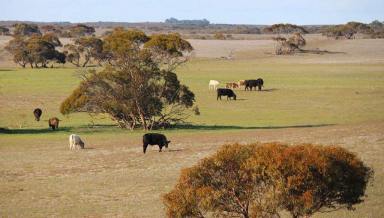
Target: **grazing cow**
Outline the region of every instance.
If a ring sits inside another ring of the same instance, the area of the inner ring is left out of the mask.
[[[71,134],[69,137],[69,146],[70,150],[75,150],[84,149],[84,143],[79,136],[75,134]]]
[[[34,109],[33,113],[36,121],[39,121],[42,114],[42,110],[39,108],[35,108],[37,109]]]
[[[210,80],[209,83],[209,90],[212,90],[210,89],[215,90],[216,90],[218,85],[221,84],[216,80]]]
[[[162,152],[162,147],[165,146],[165,148],[168,148],[168,144],[172,141],[168,141],[165,135],[156,133],[148,133],[144,135],[143,136],[143,152],[145,155],[148,145],[158,145],[160,149],[159,152]]]
[[[225,88],[221,88],[217,89],[217,100],[220,99],[221,101],[221,96],[227,96],[227,100],[231,98],[234,98],[232,99],[236,100],[236,95],[233,91],[233,90]]]
[[[245,84],[245,80],[239,80],[238,83],[239,88],[240,86],[244,86]]]
[[[264,82],[263,79],[259,78],[255,80],[245,80],[244,85],[245,83],[245,90],[246,90],[250,89],[252,92],[252,88],[254,87],[256,91],[256,87],[258,87],[259,92],[260,91],[262,86],[263,86]]]
[[[49,127],[53,129],[51,130],[54,130],[58,128],[59,126],[59,122],[60,120],[56,117],[52,117],[54,118],[50,118],[48,121]]]
[[[230,83],[226,83],[226,88],[238,88],[239,87],[238,83],[232,82]]]

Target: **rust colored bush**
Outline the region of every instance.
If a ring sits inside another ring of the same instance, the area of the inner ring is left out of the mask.
[[[354,204],[362,202],[367,184],[372,175],[373,171],[352,153],[343,148],[335,146],[327,146],[303,145],[289,146],[277,143],[267,143],[269,144],[231,145],[225,145],[215,154],[202,160],[194,166],[183,170],[178,183],[173,190],[163,197],[168,217],[203,217],[207,215],[251,217],[268,217],[279,216],[279,211],[288,210],[293,217],[309,216],[317,212],[336,210],[342,208],[352,209]]]

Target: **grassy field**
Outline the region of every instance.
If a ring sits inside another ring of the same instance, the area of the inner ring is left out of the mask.
[[[377,64],[319,64],[315,65],[307,64],[259,64],[255,61],[217,61],[197,60],[179,69],[179,76],[183,83],[187,84],[196,94],[196,103],[201,111],[201,116],[192,116],[189,121],[196,125],[246,127],[276,127],[310,125],[341,124],[372,120],[383,119],[384,98],[383,100],[384,89],[383,65]],[[52,116],[59,116],[63,121],[60,126],[74,128],[91,123],[91,117],[85,114],[75,114],[68,117],[60,116],[58,109],[60,104],[80,82],[75,69],[12,69],[0,71],[0,77],[2,82],[1,93],[2,107],[0,111],[1,120],[0,126],[14,128],[26,127],[31,128],[41,128],[46,126],[45,122],[36,123],[33,119],[31,111],[36,107],[43,107],[43,119],[47,119]],[[238,101],[216,101],[216,92],[208,90],[208,81],[213,78],[222,82],[221,83],[261,77],[265,80],[264,91],[255,91],[251,92],[241,89],[235,90],[238,96]],[[94,119],[95,124],[114,124],[107,119]]]
[[[384,63],[350,62],[337,61],[336,56],[318,56],[319,63],[299,62],[300,56],[268,59],[251,58],[248,50],[238,54],[250,57],[231,60],[207,59],[197,58],[178,69],[178,76],[196,95],[196,102],[201,112],[201,116],[191,116],[189,126],[163,131],[172,141],[167,151],[159,154],[153,146],[146,155],[142,154],[140,139],[143,132],[118,129],[108,117],[102,116],[94,117],[81,113],[64,116],[59,113],[59,105],[80,82],[75,68],[35,69],[22,69],[11,67],[0,68],[0,127],[10,129],[0,134],[0,217],[44,217],[48,216],[79,217],[85,216],[98,217],[123,216],[134,217],[164,217],[164,211],[160,196],[171,189],[177,180],[181,168],[190,166],[202,158],[214,152],[223,144],[233,142],[247,143],[258,141],[277,141],[289,143],[339,144],[358,154],[367,164],[375,169],[375,179],[368,189],[366,201],[358,206],[356,211],[341,211],[316,215],[316,217],[383,217],[382,203],[384,199],[384,169]],[[235,89],[238,101],[216,101],[216,93],[208,90],[208,80],[213,79],[220,81],[222,85],[227,82],[262,77],[265,82],[264,91],[247,92]],[[70,133],[79,133],[85,141],[87,149],[79,152],[69,151],[67,138]],[[46,120],[52,116],[58,116],[61,120],[59,131],[52,132],[48,128]],[[34,121],[32,110],[37,107],[43,108],[42,122]],[[335,57],[335,63],[322,62],[330,57]]]

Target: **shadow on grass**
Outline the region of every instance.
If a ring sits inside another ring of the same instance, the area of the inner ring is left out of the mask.
[[[76,127],[59,127],[58,129],[54,130],[50,128],[34,129],[26,128],[20,129],[16,129],[0,128],[0,134],[40,134],[61,133],[88,133],[93,132],[91,133],[100,132],[104,132],[108,130],[114,131],[119,130],[116,125],[110,124],[106,124],[108,125],[84,125]]]
[[[307,50],[301,49],[300,52],[303,53],[318,54],[346,54],[346,52],[338,52],[325,50],[315,49],[311,49]]]
[[[230,125],[198,125],[186,124],[184,125],[178,125],[171,128],[169,129],[172,130],[182,130],[186,129],[197,130],[243,130],[264,129],[274,129],[295,128],[309,128],[318,127],[331,126],[335,124],[318,124],[310,125],[312,124],[304,125],[297,125],[277,126],[253,126],[249,127]]]
[[[165,149],[167,150],[163,150],[163,152],[179,152],[185,150],[183,149]]]
[[[0,71],[14,71],[14,69],[0,68]]]
[[[42,129],[14,129],[0,128],[0,133],[9,134],[41,134],[59,132],[71,132],[69,131],[73,128],[67,127],[59,127],[58,129],[54,130],[46,128]]]
[[[259,91],[266,92],[271,92],[279,90],[275,88],[271,88],[269,89],[263,89]]]
[[[279,90],[275,88],[271,88],[267,89],[263,88],[262,90],[252,89],[254,90],[241,90],[239,91],[250,92],[271,92]]]
[[[77,127],[59,127],[58,129],[54,130],[46,128],[42,129],[14,129],[0,128],[0,134],[41,134],[64,133],[90,133],[105,132],[128,131],[132,132],[127,129],[119,129],[116,125],[111,124],[107,125],[95,125],[91,127],[86,125]],[[164,131],[183,130],[196,130],[200,131],[211,130],[243,130],[266,129],[273,129],[296,128],[311,128],[316,127],[331,126],[335,124],[318,124],[310,125],[312,124],[304,125],[298,125],[276,126],[250,126],[252,127],[229,125],[203,125],[183,124],[172,126]],[[143,130],[138,129],[139,132]]]

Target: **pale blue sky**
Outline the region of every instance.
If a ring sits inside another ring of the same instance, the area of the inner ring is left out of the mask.
[[[302,25],[307,24],[335,24],[344,23],[348,21],[358,21],[366,23],[376,19],[384,22],[384,0],[269,0],[264,1],[256,0],[191,0],[187,1],[175,0],[61,0],[0,0],[0,20],[58,21],[82,22],[93,21],[112,21],[131,22],[154,21],[163,21],[167,18],[174,17],[178,19],[200,19],[205,18],[214,23],[255,24],[293,23]]]

